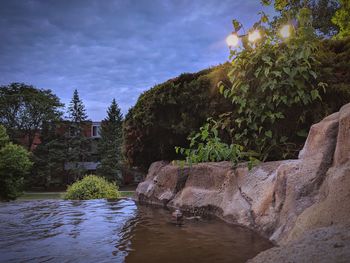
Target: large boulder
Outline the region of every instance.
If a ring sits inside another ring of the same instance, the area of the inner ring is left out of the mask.
[[[235,168],[228,162],[196,164],[191,167],[179,167],[172,164],[156,163],[152,165],[146,180],[137,189],[137,198],[143,202],[165,205],[169,207],[175,207],[193,213],[208,213],[213,214],[229,222],[242,225],[252,229],[280,245],[287,246],[302,239],[306,243],[313,239],[306,234],[321,228],[336,228],[349,229],[350,221],[350,104],[346,104],[340,111],[329,116],[311,127],[307,140],[297,160],[287,160],[274,162],[262,163],[250,170],[243,164]],[[330,229],[327,233],[333,233]]]
[[[272,248],[260,253],[254,259],[247,261],[250,263],[281,263],[285,262],[302,263],[309,263],[313,262],[322,263],[345,263],[349,262],[350,256],[350,232],[347,228],[337,227],[326,227],[324,228],[320,228],[316,230],[308,231],[300,238],[287,244]]]

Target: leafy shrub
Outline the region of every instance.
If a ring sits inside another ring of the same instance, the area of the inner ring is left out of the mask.
[[[142,94],[135,105],[126,116],[124,126],[124,130],[123,153],[129,166],[136,166],[146,170],[151,163],[158,160],[174,160],[177,156],[174,150],[174,146],[188,147],[189,143],[186,138],[193,131],[197,130],[206,120],[210,116],[216,116],[229,110],[232,108],[231,104],[218,93],[217,83],[221,81],[229,83],[227,76],[228,70],[228,63],[223,65],[191,74],[183,74],[178,77],[156,86]]]
[[[0,199],[8,200],[12,200],[21,195],[24,182],[24,177],[29,171],[32,165],[32,163],[29,158],[29,152],[22,147],[11,143],[8,143],[0,149]]]
[[[81,200],[98,199],[103,198],[114,199],[120,197],[120,193],[118,191],[118,187],[113,183],[109,182],[103,178],[93,175],[89,175],[74,183],[68,187],[67,192],[64,199]]]
[[[218,130],[219,126],[217,122],[211,118],[209,118],[206,124],[200,128],[200,132],[196,133],[193,137],[189,136],[190,144],[189,149],[179,147],[175,147],[177,153],[186,156],[186,162],[191,165],[192,163],[207,162],[231,161],[235,166],[240,160],[241,162],[243,156],[248,157],[250,168],[258,160],[253,157],[255,153],[249,152],[243,152],[244,147],[238,144],[231,144],[229,145],[221,141],[221,140],[218,136],[219,132]]]
[[[313,123],[317,122],[325,116],[337,110],[344,104],[350,101],[350,79],[348,73],[350,69],[350,39],[321,41],[314,36],[309,17],[309,11],[301,8],[299,16],[299,27],[288,41],[282,42],[276,36],[274,28],[261,26],[267,18],[263,16],[261,21],[254,26],[264,32],[264,37],[258,43],[250,44],[243,38],[243,50],[231,50],[232,66],[229,75],[232,85],[220,85],[220,92],[232,102],[234,110],[220,116],[217,120],[215,126],[219,126],[230,134],[230,144],[221,143],[218,133],[214,134],[208,133],[209,122],[200,128],[200,132],[190,137],[191,144],[189,149],[177,148],[177,152],[182,154],[186,157],[188,162],[201,161],[221,160],[223,156],[234,162],[258,159],[263,161],[290,158],[294,158],[303,145],[308,130]],[[234,20],[235,31],[240,29],[240,24]],[[210,155],[216,153],[216,157]]]
[[[341,7],[340,5],[340,7],[336,12],[333,18],[332,17],[332,22],[337,26],[339,27],[339,32],[336,36],[336,38],[338,38],[349,37],[350,35],[350,1],[348,0],[340,0]]]
[[[306,133],[307,117],[313,113],[309,111],[313,102],[321,99],[320,93],[324,90],[326,84],[318,81],[318,73],[315,66],[319,63],[316,56],[318,49],[318,42],[312,32],[310,17],[310,12],[306,9],[301,9],[298,17],[299,27],[288,41],[280,43],[273,28],[262,26],[263,20],[259,22],[259,26],[266,36],[256,44],[245,44],[243,51],[231,50],[232,66],[229,75],[232,85],[228,88],[221,85],[221,91],[226,98],[230,99],[237,109],[233,114],[232,123],[230,127],[233,139],[237,143],[242,144],[245,148],[258,152],[260,160],[293,157],[298,147],[291,142],[297,141],[296,135],[304,139]],[[286,125],[286,121],[294,126],[291,130],[283,130]]]

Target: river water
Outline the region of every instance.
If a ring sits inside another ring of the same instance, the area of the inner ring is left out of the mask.
[[[171,223],[171,212],[165,210],[136,205],[134,201],[129,199],[122,199],[117,201],[98,200],[82,201],[49,200],[27,201],[18,201],[6,203],[0,203],[0,262],[131,262],[162,262],[167,263],[175,262],[179,263],[188,262],[244,262],[261,251],[271,247],[270,243],[248,230],[240,227],[229,225],[219,220],[213,219],[186,219],[181,227]]]

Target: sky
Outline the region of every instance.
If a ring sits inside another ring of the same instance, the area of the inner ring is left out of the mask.
[[[0,85],[7,85],[12,82],[21,82],[45,89],[51,89],[67,106],[73,94],[74,89],[77,89],[86,107],[89,118],[96,121],[105,118],[107,108],[114,97],[124,114],[135,104],[140,94],[156,85],[185,72],[195,72],[205,68],[223,63],[228,60],[229,50],[225,43],[225,38],[232,30],[232,19],[238,19],[248,29],[258,18],[258,12],[263,10],[259,0],[0,0]],[[264,9],[268,14],[272,11]]]

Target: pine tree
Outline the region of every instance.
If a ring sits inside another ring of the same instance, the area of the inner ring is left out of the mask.
[[[114,98],[111,104],[107,111],[107,117],[102,121],[100,134],[101,136],[100,140],[98,144],[98,148],[99,154],[101,158],[101,163],[99,166],[97,171],[98,175],[102,176],[108,179],[108,180],[115,181],[119,184],[123,181],[122,180],[120,169],[121,153],[122,132],[122,128],[123,118],[120,109]]]
[[[64,137],[57,133],[57,123],[51,122],[49,123],[44,123],[41,132],[40,138],[41,142],[36,148],[33,153],[33,157],[34,163],[32,176],[28,180],[30,185],[37,186],[42,186],[49,187],[52,182],[65,183],[62,179],[57,181],[53,178],[59,179],[58,176],[62,176],[64,173],[64,164],[66,157],[66,149],[64,141]]]
[[[83,103],[79,96],[77,89],[75,89],[73,95],[73,97],[69,105],[68,109],[68,113],[69,117],[68,117],[72,123],[81,123],[87,120],[87,116],[84,104]]]
[[[87,116],[85,107],[82,101],[79,97],[78,91],[74,89],[73,97],[70,103],[68,108],[69,130],[66,135],[67,151],[67,169],[72,177],[72,181],[82,178],[86,174],[86,169],[82,163],[88,161],[90,156],[90,142],[88,138],[84,135],[83,130],[83,126],[87,121]]]

